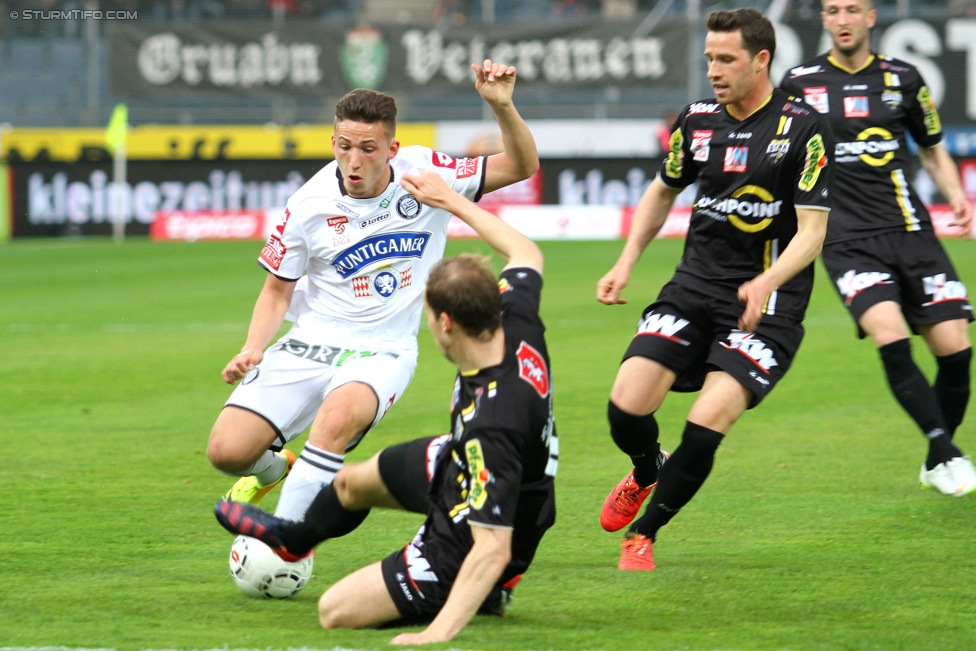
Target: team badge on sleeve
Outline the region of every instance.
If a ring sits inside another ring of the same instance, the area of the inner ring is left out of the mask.
[[[479,165],[479,158],[465,158],[458,160],[457,171],[457,179],[469,178],[477,173]]]
[[[270,267],[276,271],[279,270],[287,249],[277,235],[272,234],[263,249],[260,258],[263,261]]]
[[[527,343],[523,341],[517,350],[516,355],[519,361],[519,376],[531,385],[542,398],[548,397],[549,391],[549,375],[545,361],[540,353]]]
[[[822,136],[816,133],[806,144],[806,151],[807,155],[803,173],[798,184],[798,188],[803,191],[810,191],[816,184],[820,174],[820,170],[827,164],[826,151]]]
[[[432,151],[432,164],[437,167],[455,169],[457,162],[453,157],[438,151]]]
[[[937,109],[928,89],[926,86],[922,86],[918,92],[917,99],[923,111],[926,131],[927,135],[934,135],[940,133],[942,129],[941,121]]]
[[[473,509],[478,510],[483,507],[487,499],[487,485],[491,480],[491,473],[486,467],[480,441],[476,439],[472,439],[465,444],[465,454],[471,481],[467,502]]]

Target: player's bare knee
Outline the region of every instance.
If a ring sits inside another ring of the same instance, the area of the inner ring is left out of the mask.
[[[240,461],[236,456],[225,438],[221,437],[215,430],[211,435],[210,439],[208,443],[207,454],[208,459],[213,466],[217,469],[226,472],[232,472],[239,469]]]
[[[319,622],[323,629],[327,629],[346,628],[343,623],[343,618],[340,611],[341,607],[340,603],[330,595],[328,591],[319,599],[318,606]]]

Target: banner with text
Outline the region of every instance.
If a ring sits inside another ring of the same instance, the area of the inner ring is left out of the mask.
[[[688,26],[684,19],[667,18],[647,36],[632,39],[633,23],[597,20],[563,23],[531,23],[438,27],[398,24],[351,28],[333,23],[290,23],[285,30],[276,31],[270,23],[217,22],[203,25],[114,23],[110,26],[111,89],[114,97],[197,97],[290,95],[312,97],[335,97],[357,87],[368,87],[393,93],[440,92],[471,88],[470,63],[488,58],[517,66],[520,87],[549,91],[617,87],[686,89],[689,70],[687,55]],[[918,65],[947,124],[976,120],[976,19],[958,18],[939,20],[911,18],[879,24],[874,31],[876,50]],[[829,48],[819,20],[789,21],[777,26],[777,50],[772,71],[776,83],[787,70]]]

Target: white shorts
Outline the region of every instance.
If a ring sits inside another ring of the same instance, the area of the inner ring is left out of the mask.
[[[279,341],[266,351],[262,362],[248,373],[224,404],[249,410],[268,421],[276,431],[278,440],[272,448],[276,449],[300,435],[312,423],[320,406],[330,392],[349,382],[361,382],[371,387],[377,396],[379,408],[370,427],[375,426],[402,395],[412,379],[417,363],[417,355],[413,352],[375,352],[363,349],[349,349],[309,344],[286,338]],[[352,450],[367,432],[368,428],[347,445],[346,452]]]

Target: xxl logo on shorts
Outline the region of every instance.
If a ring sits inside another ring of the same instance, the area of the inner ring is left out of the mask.
[[[549,379],[548,370],[544,359],[538,351],[523,341],[517,350],[516,355],[519,361],[519,376],[531,385],[541,397],[545,398],[549,392]]]
[[[730,350],[737,350],[748,358],[766,373],[774,366],[779,365],[772,350],[766,347],[765,343],[758,339],[754,334],[733,330],[728,337],[729,343],[720,342],[722,346]]]
[[[946,281],[946,274],[938,274],[934,276],[923,278],[923,289],[926,294],[932,296],[933,300],[923,305],[928,306],[950,301],[963,301],[967,300],[967,291],[965,285],[959,281]]]
[[[347,279],[367,266],[382,260],[394,258],[422,258],[431,235],[427,232],[401,232],[379,234],[364,239],[353,246],[339,253],[330,263],[343,279]]]
[[[845,304],[850,305],[854,298],[861,292],[871,287],[878,285],[883,285],[892,283],[890,274],[881,272],[867,272],[857,273],[853,270],[849,270],[840,278],[835,281],[839,291],[845,298]]]
[[[419,581],[432,581],[436,582],[438,579],[435,573],[432,571],[429,563],[423,555],[422,551],[413,541],[405,547],[405,556],[407,564],[409,576],[414,582]]]
[[[689,345],[689,342],[676,336],[679,331],[689,324],[689,321],[674,316],[669,314],[661,314],[653,312],[643,318],[639,324],[636,336],[642,336],[651,335],[665,338],[685,346]]]

